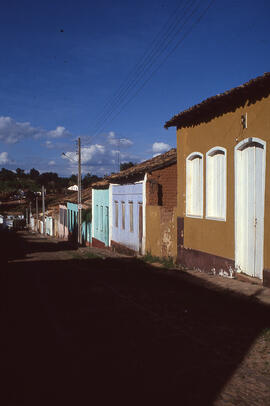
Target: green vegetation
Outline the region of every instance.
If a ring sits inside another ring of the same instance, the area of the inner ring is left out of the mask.
[[[92,252],[87,251],[89,252],[77,253],[73,253],[72,256],[73,259],[92,259],[101,258],[102,256]]]
[[[262,331],[261,335],[265,340],[266,341],[270,342],[270,328],[266,328]]]
[[[21,189],[22,191],[34,194],[36,192],[41,190],[41,186],[44,185],[47,193],[62,193],[68,187],[77,183],[77,176],[73,174],[69,177],[60,177],[57,173],[51,172],[45,172],[41,174],[34,167],[26,174],[24,169],[18,168],[14,171],[3,168],[0,172],[0,198],[8,198],[12,195],[17,194]],[[87,188],[93,183],[101,179],[95,175],[88,173],[83,177],[82,182],[83,188]],[[33,199],[33,196],[29,196],[29,200]]]
[[[165,268],[174,268],[175,266],[175,265],[172,258],[170,257],[165,257],[161,258],[159,257],[153,256],[149,253],[148,253],[142,258],[144,262],[151,263],[160,263]]]
[[[134,166],[135,164],[132,162],[122,162],[124,163],[120,163],[120,171],[122,171]]]

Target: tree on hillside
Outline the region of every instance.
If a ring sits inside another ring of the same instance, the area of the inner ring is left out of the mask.
[[[53,172],[45,172],[41,174],[38,179],[38,183],[41,185],[44,185],[48,192],[52,191],[55,192],[58,182],[58,174]]]
[[[96,182],[100,180],[101,178],[96,175],[92,175],[89,173],[88,173],[83,177],[82,182],[83,188],[86,188],[90,186],[91,184]]]
[[[9,181],[16,180],[16,175],[13,171],[5,169],[6,168],[2,168],[2,170],[0,172],[0,180],[5,181]]]
[[[130,161],[131,162],[126,162],[120,163],[120,171],[122,171],[134,166],[135,165],[134,163]]]
[[[29,175],[32,180],[36,180],[38,179],[40,175],[39,171],[33,168],[32,168],[29,173]]]
[[[17,168],[16,171],[17,176],[20,178],[24,178],[25,176],[25,170],[20,168]]]
[[[77,186],[77,176],[74,174],[72,174],[69,179],[69,186],[73,186],[75,183]]]

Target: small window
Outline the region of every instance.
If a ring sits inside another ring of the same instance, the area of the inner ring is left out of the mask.
[[[118,228],[118,220],[119,214],[118,201],[115,201],[115,227]]]
[[[96,205],[95,218],[96,231],[97,229],[98,231],[99,223],[99,216],[98,209],[99,209],[98,205]]]
[[[208,218],[224,220],[226,219],[226,150],[220,147],[216,147],[208,151],[206,157],[206,217]]]
[[[203,216],[203,155],[198,152],[194,152],[187,157],[186,162],[186,215],[190,216],[201,217]]]
[[[125,202],[123,202],[121,203],[122,209],[122,229],[125,230]]]
[[[65,210],[63,210],[64,216],[64,223],[63,223],[66,228],[67,225],[67,211]]]
[[[133,232],[134,231],[134,227],[133,212],[133,201],[130,201],[129,204],[129,211],[130,227],[130,232]]]
[[[60,208],[60,214],[59,212],[60,216],[59,215],[60,218],[60,224],[63,224],[63,210],[64,209]]]
[[[100,206],[100,230],[103,231],[103,206]]]

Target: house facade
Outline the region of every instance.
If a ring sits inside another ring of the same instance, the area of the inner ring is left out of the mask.
[[[176,150],[173,149],[160,156],[160,159],[165,158],[159,169],[147,172],[146,197],[146,251],[153,256],[162,257],[170,257],[175,261],[177,254],[177,220],[176,216],[177,194],[177,163]]]
[[[149,253],[155,256],[176,258],[176,178],[177,174],[176,167],[176,150],[173,149],[165,153],[108,177],[104,180],[95,184],[92,190],[93,218],[92,230],[93,236],[92,244],[98,244],[105,239],[101,234],[106,229],[106,225],[109,221],[109,233],[106,237],[106,245],[110,246],[117,251],[132,254],[138,253],[143,255]],[[104,226],[104,207],[108,204],[108,215]],[[98,193],[96,188],[100,188]]]
[[[45,219],[45,233],[50,236],[53,236],[54,234],[54,222],[52,217],[51,216],[47,216]]]
[[[124,246],[129,249],[136,252],[143,253],[145,252],[145,228],[143,224],[145,220],[145,206],[143,197],[144,195],[144,182],[142,181],[134,184],[114,185],[110,185],[110,205],[111,209],[110,245],[114,248],[121,250],[121,246]]]
[[[71,202],[67,202],[67,211],[68,223],[68,227],[69,239],[74,239],[72,240],[77,241],[78,237],[78,205],[75,203]]]
[[[58,237],[66,240],[68,239],[68,222],[67,209],[66,205],[59,204],[59,214],[58,231]]]
[[[229,276],[244,274],[263,280],[264,285],[270,285],[270,178],[269,174],[270,146],[270,74],[268,73],[241,86],[211,98],[175,116],[165,124],[166,128],[173,126],[177,127],[177,236],[177,261],[186,266]]]
[[[109,246],[109,184],[104,188],[99,189],[98,183],[97,186],[92,189],[92,246],[100,247]]]

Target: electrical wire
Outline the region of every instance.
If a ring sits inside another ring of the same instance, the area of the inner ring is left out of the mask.
[[[134,67],[118,89],[105,105],[100,114],[98,115],[97,120],[101,119],[104,113],[106,113],[108,109],[115,103],[115,100],[119,98],[126,90],[130,86],[129,82],[134,80],[134,75],[136,79],[136,77],[141,70],[143,70],[149,59],[151,60],[151,58],[156,51],[156,49],[160,49],[160,40],[164,41],[164,35],[168,36],[180,19],[179,12],[182,16],[180,8],[182,4],[179,4],[170,16],[158,34],[151,43],[149,49],[146,50],[141,58]],[[186,1],[185,7],[188,3]],[[177,21],[170,21],[174,19]],[[165,33],[163,32],[165,28]]]
[[[125,87],[122,85],[119,90],[115,93],[116,97],[112,102],[112,97],[107,104],[108,109],[98,116],[99,118],[95,127],[95,132],[91,139],[97,136],[100,131],[104,128],[107,122],[115,112],[116,113],[110,121],[113,121],[144,87],[149,82],[153,76],[160,68],[168,58],[184,40],[187,36],[200,21],[212,5],[215,0],[212,0],[204,10],[200,12],[198,17],[188,30],[184,32],[183,36],[181,38],[168,52],[161,62],[156,66],[154,66],[159,58],[164,54],[168,48],[173,43],[175,36],[179,34],[198,11],[198,5],[196,1],[191,2],[190,8],[185,10],[188,14],[187,18],[185,13],[181,17],[186,17],[182,25],[175,31],[180,19],[179,18],[175,19],[172,30],[167,30],[160,42],[160,40],[155,39],[152,43],[156,45],[140,61],[132,72],[138,73],[137,77],[132,77]],[[130,96],[130,92],[139,84],[139,88],[135,89],[135,93]],[[145,80],[145,77],[151,68],[153,69]],[[141,86],[139,82],[143,80]],[[157,38],[160,37],[160,33],[159,33]]]
[[[110,121],[113,121],[123,110],[137,95],[145,86],[152,78],[155,73],[157,72],[167,59],[177,48],[180,45],[193,29],[201,20],[211,6],[214,2],[216,0],[211,0],[208,6],[204,11],[197,19],[193,24],[191,27],[185,34],[177,43],[174,47],[169,53],[162,61],[154,70],[151,74],[142,84],[132,96],[121,106],[119,111],[114,115]],[[106,120],[106,117],[103,124],[94,135],[95,137],[98,133],[98,132],[102,131],[105,127],[106,122],[111,118],[109,116]]]

